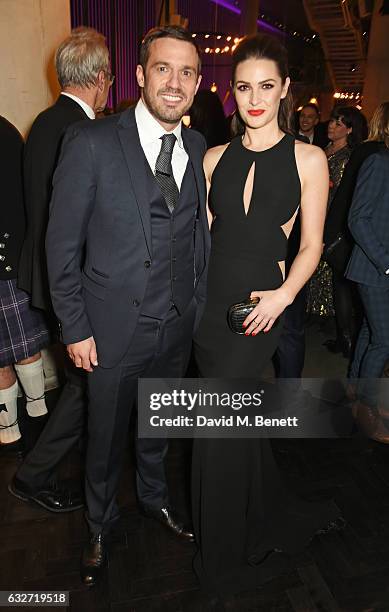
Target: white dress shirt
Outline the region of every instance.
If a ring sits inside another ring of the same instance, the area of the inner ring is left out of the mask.
[[[140,98],[135,109],[135,118],[141,145],[147,160],[154,175],[156,162],[161,148],[161,136],[168,133],[173,133],[176,137],[172,155],[172,168],[174,178],[179,190],[180,190],[189,157],[185,150],[182,139],[181,130],[181,120],[173,131],[167,132],[152,115]]]
[[[65,92],[61,92],[61,94],[70,98],[80,105],[81,107],[89,118],[93,120],[95,119],[95,114],[92,108],[86,103],[75,95]]]
[[[300,131],[299,130],[299,135],[304,136],[309,139],[310,144],[313,144],[314,134],[314,130],[308,137],[304,132]]]

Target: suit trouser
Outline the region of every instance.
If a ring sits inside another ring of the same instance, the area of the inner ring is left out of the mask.
[[[86,419],[86,377],[85,372],[74,367],[68,358],[65,368],[66,381],[59,399],[44,428],[36,443],[17,471],[16,476],[30,491],[37,491],[45,486],[53,477],[57,467],[80,438],[83,433]]]
[[[277,378],[300,378],[303,370],[305,357],[305,333],[307,284],[305,285],[296,296],[292,304],[285,309],[283,317],[283,329],[274,358],[274,362]]]
[[[86,497],[88,509],[87,519],[92,533],[108,532],[111,525],[119,516],[116,499],[122,461],[127,439],[131,410],[137,395],[137,381],[138,377],[151,378],[172,378],[184,376],[189,359],[196,308],[194,299],[181,317],[173,307],[163,320],[140,315],[137,326],[128,351],[118,364],[112,368],[97,367],[88,377],[89,403],[88,428],[88,445],[86,465]],[[167,447],[167,439],[146,439],[138,438],[136,442],[137,474],[136,473],[138,499],[142,505],[160,508],[168,504],[168,495],[164,464]]]
[[[389,359],[389,289],[358,284],[358,289],[365,313],[365,321],[360,332],[355,353],[354,360],[359,361],[359,376],[362,380],[359,386],[359,396],[362,402],[374,407],[377,401],[378,379],[382,376],[386,361]]]

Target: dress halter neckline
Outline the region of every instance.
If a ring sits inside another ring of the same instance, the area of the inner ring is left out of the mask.
[[[247,148],[243,143],[243,136],[238,139],[241,146],[244,150],[250,152],[248,153],[261,154],[266,153],[273,150],[279,146],[280,144],[284,142],[288,135],[289,134],[285,133],[284,134],[277,143],[276,143],[270,147],[261,151],[257,151]]]

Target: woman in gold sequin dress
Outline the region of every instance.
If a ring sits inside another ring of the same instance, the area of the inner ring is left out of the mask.
[[[362,114],[354,107],[340,107],[333,110],[328,127],[328,135],[330,143],[325,150],[329,168],[330,185],[327,210],[331,207],[334,196],[343,176],[344,169],[350,157],[353,147],[360,143],[365,136],[366,121]],[[341,301],[343,296],[339,279],[335,279],[335,287],[333,281],[333,275],[330,267],[325,261],[321,260],[316,271],[311,280],[309,285],[307,309],[308,313],[328,318],[343,312]],[[341,337],[343,333],[344,324],[340,325],[337,317],[337,341],[330,340],[325,343],[336,344],[335,350],[340,352],[343,348]]]

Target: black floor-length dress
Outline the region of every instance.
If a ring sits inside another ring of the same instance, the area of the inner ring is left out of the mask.
[[[286,133],[276,145],[262,152],[254,152],[244,147],[241,137],[236,137],[225,150],[213,173],[209,201],[214,216],[206,309],[195,338],[195,354],[201,377],[209,378],[258,378],[275,351],[282,328],[282,320],[269,332],[250,337],[235,334],[228,328],[226,314],[229,306],[248,297],[253,290],[277,289],[283,283],[282,262],[286,259],[288,222],[292,220],[300,204],[301,188],[295,157],[295,139]],[[288,568],[288,556],[302,549],[320,528],[324,528],[340,514],[334,503],[309,503],[295,498],[284,488],[273,455],[270,441],[266,439],[197,439],[194,444],[193,459],[192,498],[195,535],[199,548],[194,561],[194,567],[202,586],[207,590],[223,594],[255,587]],[[243,197],[247,179],[254,163],[254,177],[250,205],[246,215]]]

